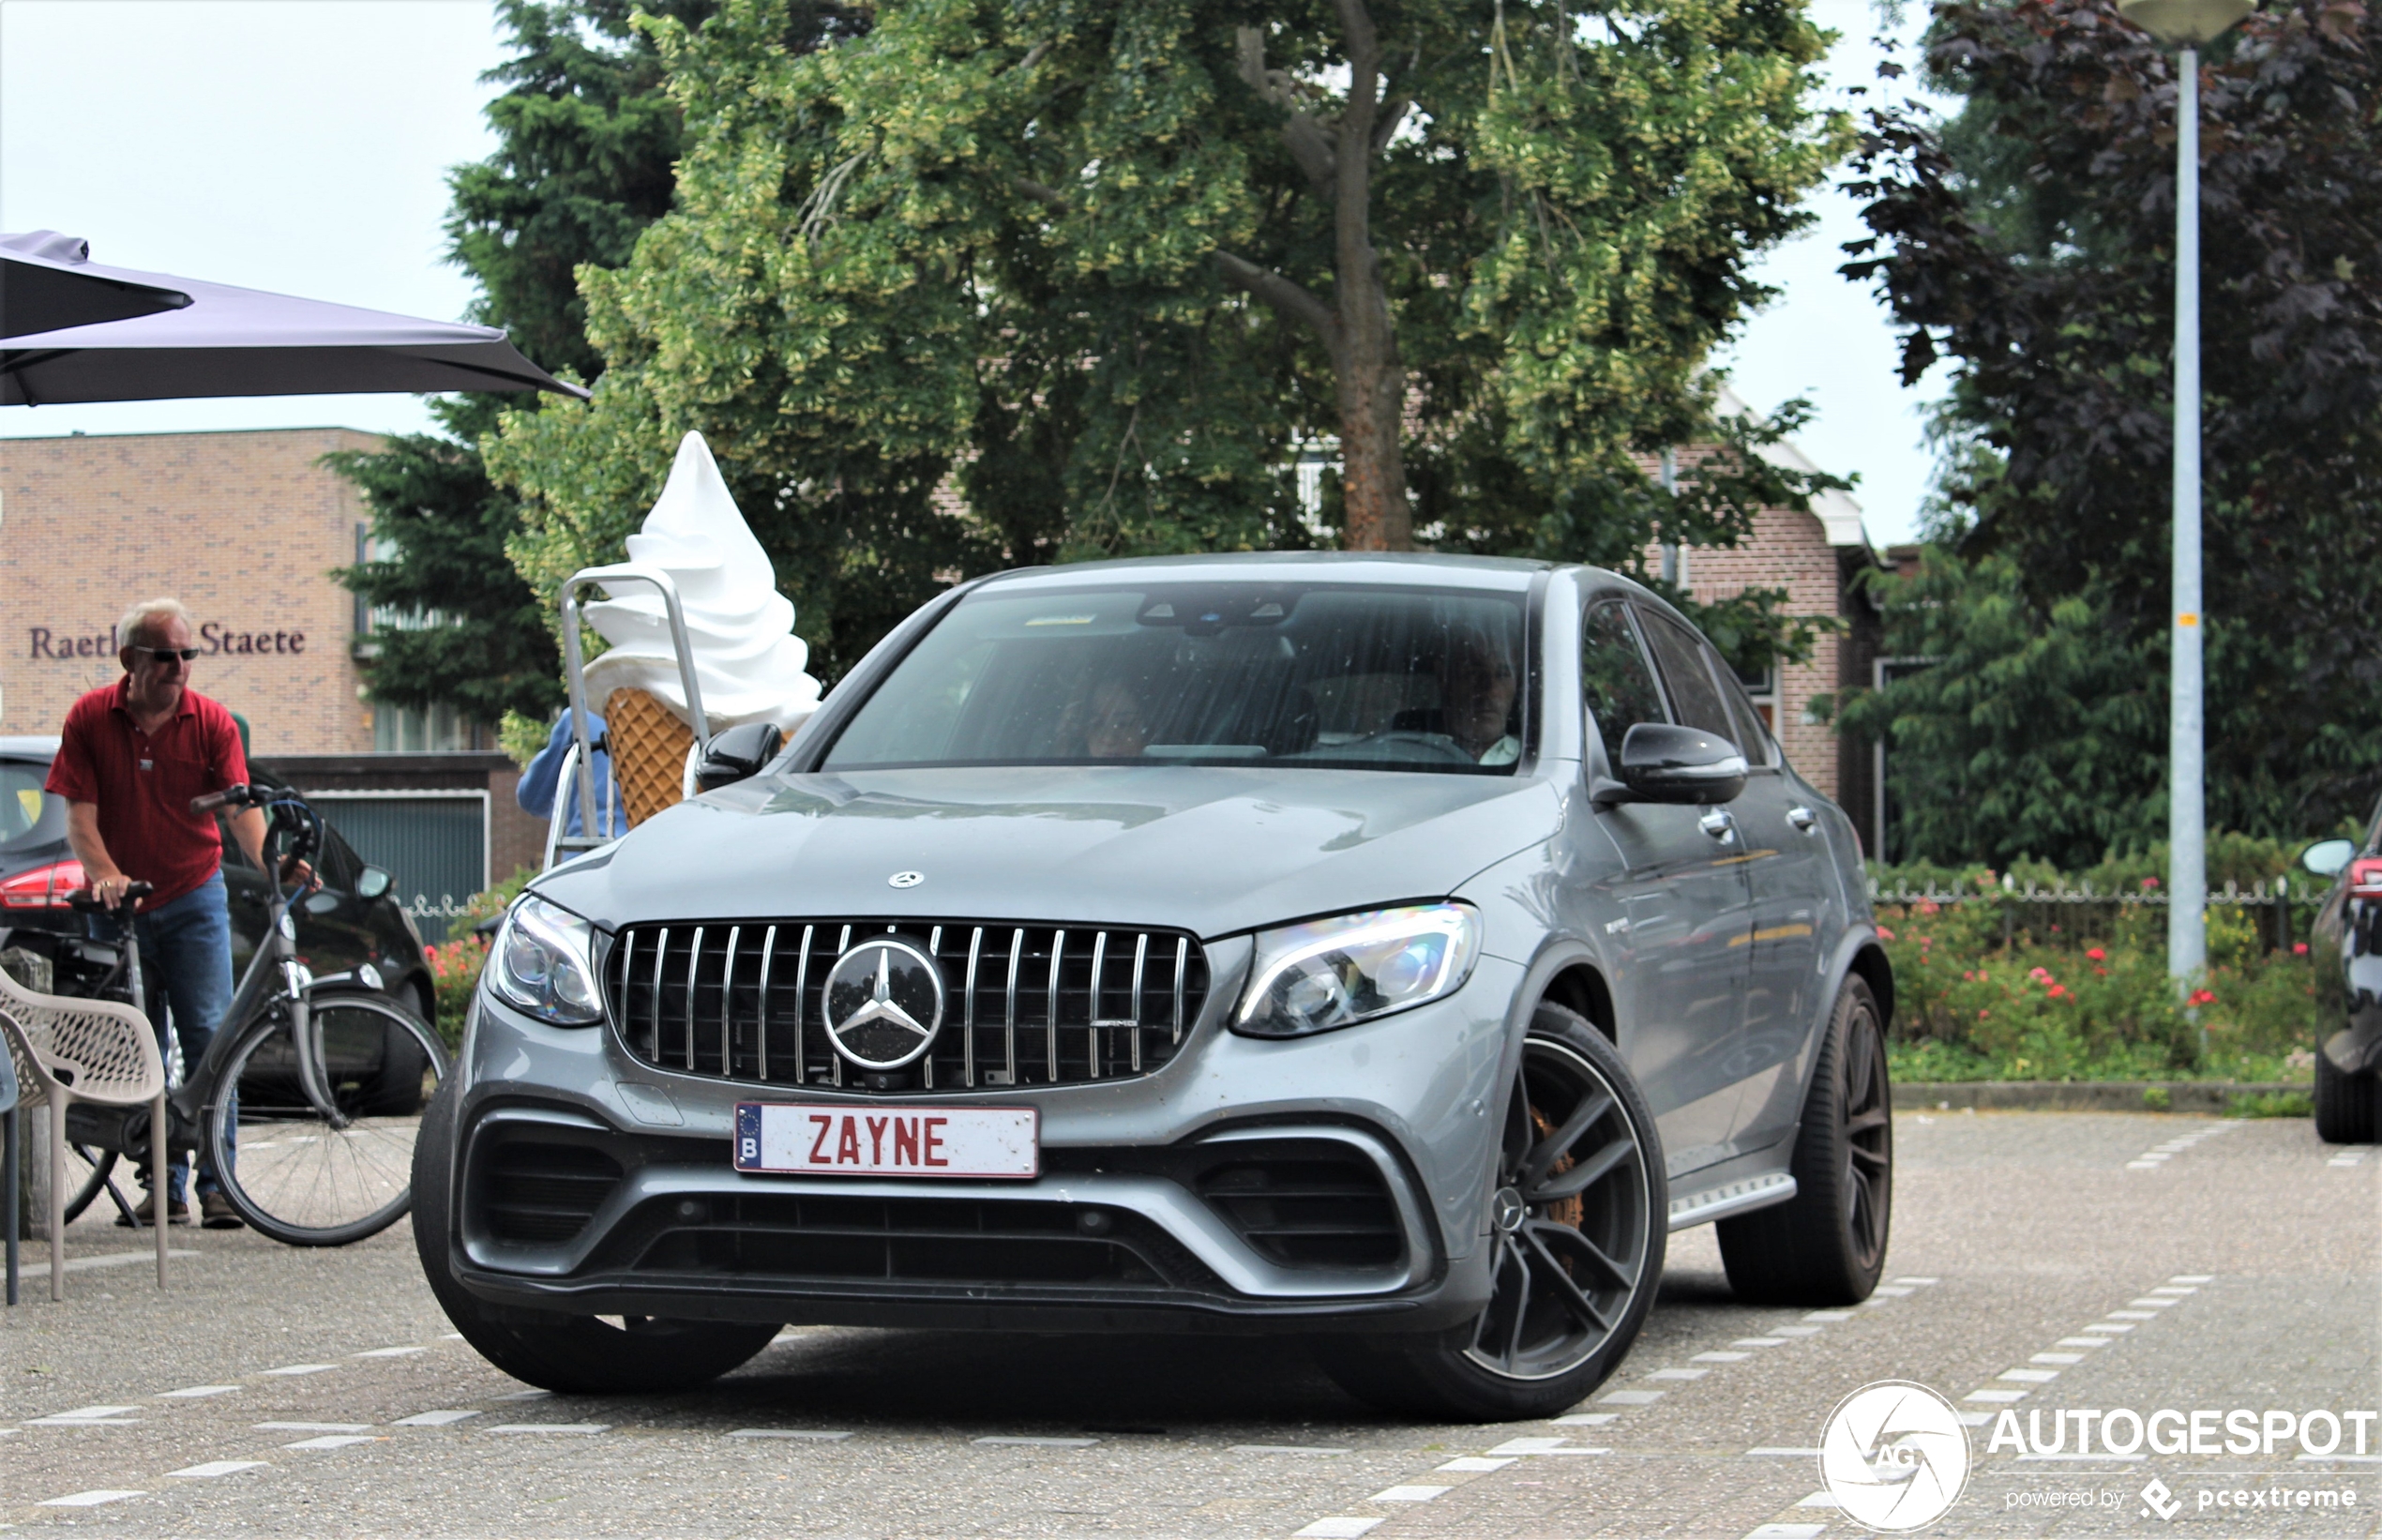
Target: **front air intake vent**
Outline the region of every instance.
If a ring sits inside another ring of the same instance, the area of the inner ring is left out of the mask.
[[[576,1239],[622,1178],[622,1168],[601,1150],[581,1144],[505,1140],[487,1148],[482,1157],[479,1210],[488,1232],[497,1240],[552,1246]]]
[[[1403,1238],[1394,1200],[1377,1165],[1360,1151],[1333,1140],[1287,1139],[1234,1142],[1217,1149],[1214,1162],[1201,1169],[1195,1183],[1201,1197],[1255,1249],[1281,1266],[1295,1268],[1364,1268],[1395,1264],[1403,1253]]]

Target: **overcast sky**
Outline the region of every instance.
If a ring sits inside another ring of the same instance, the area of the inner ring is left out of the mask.
[[[88,237],[96,261],[428,317],[458,320],[472,294],[463,275],[442,263],[446,167],[490,153],[480,74],[502,58],[488,0],[0,0],[0,230],[54,229]],[[1881,545],[1908,537],[1932,463],[1920,440],[1922,392],[1897,386],[1893,335],[1874,300],[1835,275],[1841,243],[1863,234],[1852,204],[1832,191],[1815,200],[1818,229],[1764,260],[1760,276],[1785,293],[1724,356],[1740,393],[1759,409],[1802,395],[1819,409],[1802,446],[1826,470],[1858,476],[1871,537]],[[332,424],[388,432],[429,426],[421,401],[409,396],[341,396],[0,408],[0,437]],[[1866,41],[1878,25],[1870,0],[1813,0],[1818,21],[1844,36],[1829,66],[1836,87],[1870,83],[1877,56]]]

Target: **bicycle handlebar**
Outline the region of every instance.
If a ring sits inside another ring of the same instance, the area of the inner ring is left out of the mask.
[[[194,816],[215,811],[227,807],[241,807],[249,806],[259,799],[259,793],[248,784],[236,783],[218,792],[192,799],[188,808]]]
[[[154,892],[154,883],[137,881],[128,883],[117,903],[113,906],[103,903],[88,889],[69,894],[68,900],[70,907],[79,911],[94,913],[128,912],[143,898]]]

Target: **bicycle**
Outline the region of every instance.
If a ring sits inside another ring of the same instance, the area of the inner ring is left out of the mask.
[[[388,1087],[376,1068],[392,1054],[419,1059],[433,1091],[449,1067],[444,1044],[419,1017],[379,995],[370,967],[316,978],[295,954],[295,929],[280,874],[322,846],[322,819],[290,793],[238,784],[191,802],[193,814],[253,807],[266,811],[267,927],[204,1053],[167,1095],[169,1148],[205,1151],[228,1200],[248,1226],[293,1246],[341,1246],[379,1233],[410,1209],[415,1104],[391,1116]],[[133,1211],[111,1178],[117,1157],[147,1149],[149,1115],[145,1109],[113,1110],[78,1106],[68,1115],[69,1160],[88,1164],[66,1208],[69,1223],[105,1190],[128,1222]],[[83,993],[147,1006],[130,917],[149,885],[138,883],[113,911],[122,937],[113,965]],[[100,909],[85,898],[76,908]]]

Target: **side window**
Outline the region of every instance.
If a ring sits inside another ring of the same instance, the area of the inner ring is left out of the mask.
[[[1738,728],[1733,737],[1751,764],[1758,766],[1774,766],[1781,761],[1771,735],[1735,672],[1708,653],[1712,673],[1720,682],[1726,702]]]
[[[1678,623],[1660,613],[1642,611],[1648,636],[1668,689],[1679,723],[1737,743],[1740,732],[1704,660],[1702,641]]]
[[[1614,600],[1591,609],[1583,628],[1582,677],[1585,698],[1611,763],[1618,765],[1621,742],[1629,727],[1641,721],[1665,722],[1666,718],[1658,687],[1623,605]]]

